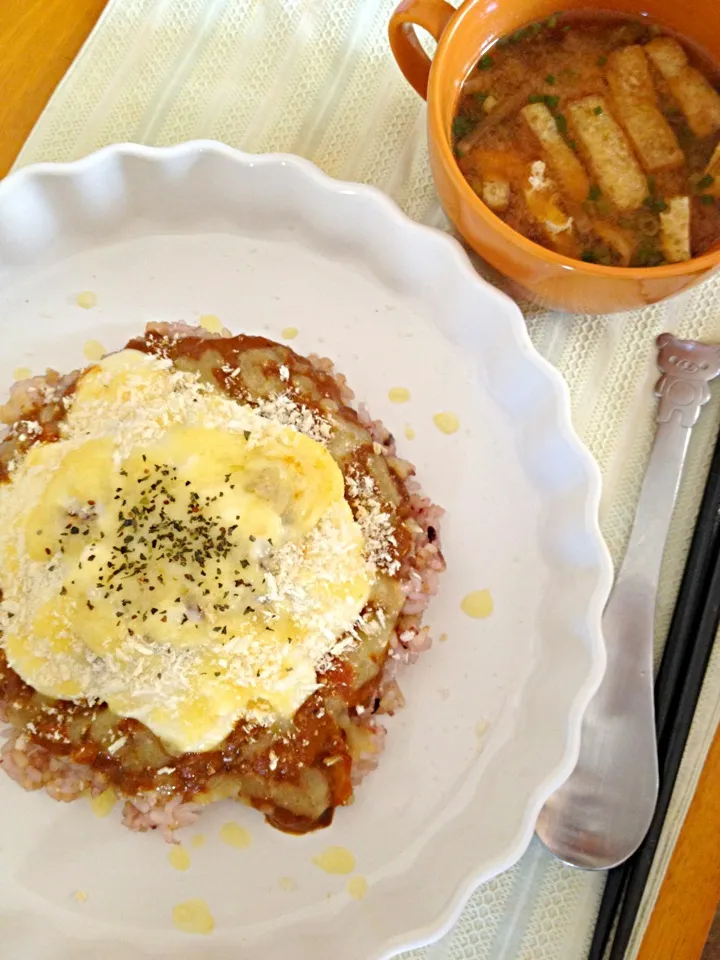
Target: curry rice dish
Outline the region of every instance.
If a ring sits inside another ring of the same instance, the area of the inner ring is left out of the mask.
[[[420,621],[444,565],[437,526],[442,511],[421,495],[412,466],[396,456],[393,438],[383,426],[350,405],[353,394],[328,360],[299,356],[287,347],[259,337],[218,335],[182,324],[150,324],[143,336],[86,369],[64,376],[54,373],[17,383],[0,415],[7,426],[0,448],[0,717],[6,725],[1,768],[20,785],[64,801],[113,789],[125,802],[122,821],[133,830],[161,829],[168,841],[209,802],[234,797],[260,810],[274,827],[297,834],[330,824],[336,807],[352,801],[353,785],[374,766],[386,732],[376,718],[403,705],[394,670],[429,646],[428,629]]]

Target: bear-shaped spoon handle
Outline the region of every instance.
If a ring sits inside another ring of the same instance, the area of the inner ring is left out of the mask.
[[[655,607],[663,553],[692,428],[710,396],[708,383],[720,373],[720,348],[663,334],[658,339],[658,366],[662,374],[656,386],[658,427],[643,483],[628,547],[603,616],[603,631],[607,655],[607,670],[583,720],[579,761],[569,779],[548,799],[539,816],[535,831],[549,850],[566,863],[588,869],[610,869],[633,855],[645,836],[655,808],[658,789],[658,767],[653,690],[653,659]]]

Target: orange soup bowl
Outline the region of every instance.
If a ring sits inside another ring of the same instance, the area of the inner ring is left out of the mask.
[[[402,0],[389,23],[389,39],[395,59],[409,83],[428,103],[428,128],[430,159],[435,184],[445,211],[468,245],[506,276],[520,285],[531,298],[552,307],[578,313],[600,314],[633,309],[660,301],[700,282],[720,266],[720,245],[710,252],[681,263],[649,268],[608,267],[568,258],[531,241],[509,227],[482,202],[463,177],[452,152],[451,125],[464,80],[484,52],[500,37],[559,10],[599,10],[597,4],[579,0],[466,0],[457,10],[442,0]],[[720,20],[714,0],[602,0],[601,10],[647,16],[704,50],[715,62],[720,63]],[[416,25],[427,31],[439,42],[431,62],[415,34]]]

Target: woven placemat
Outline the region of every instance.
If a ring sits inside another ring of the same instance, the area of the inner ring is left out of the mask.
[[[17,164],[77,158],[111,142],[128,141],[159,145],[197,138],[214,138],[251,152],[280,151],[305,155],[332,176],[371,183],[387,192],[411,217],[444,230],[448,227],[433,190],[426,151],[424,106],[402,79],[387,48],[386,27],[395,0],[110,0],[109,6],[24,147]],[[653,432],[654,338],[665,329],[684,337],[720,341],[720,279],[664,305],[612,317],[569,316],[523,305],[534,344],[563,374],[569,383],[575,425],[604,472],[602,527],[616,562],[624,549]],[[588,945],[604,878],[560,866],[535,841],[516,867],[477,890],[454,931],[434,946],[405,956],[427,960],[581,960]],[[634,956],[720,716],[720,648],[716,646],[660,849],[628,957]],[[658,650],[666,634],[720,413],[719,391],[696,429],[665,558],[657,627]]]

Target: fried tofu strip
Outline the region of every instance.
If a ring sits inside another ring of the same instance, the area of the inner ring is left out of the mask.
[[[690,238],[690,201],[688,196],[679,196],[668,199],[668,209],[660,214],[661,232],[661,245],[666,260],[672,263],[684,261],[691,259]]]
[[[705,170],[705,174],[713,177],[713,183],[706,189],[702,192],[708,193],[716,197],[720,197],[720,143],[718,143],[708,164]]]
[[[539,142],[554,173],[559,180],[567,196],[577,203],[581,203],[587,199],[590,186],[589,178],[581,162],[560,133],[554,118],[547,106],[542,103],[532,103],[522,108],[521,113],[527,124]]]
[[[648,192],[646,180],[625,134],[608,110],[606,100],[601,96],[591,95],[569,104],[568,108],[576,133],[588,156],[596,179],[605,196],[620,210],[632,210],[640,207]]]
[[[615,114],[628,135],[645,169],[650,173],[677,168],[684,164],[684,155],[670,126],[659,109],[647,58],[642,47],[638,45],[631,45],[613,52],[608,58],[606,77],[611,91]]]
[[[504,211],[509,206],[511,195],[511,183],[518,187],[525,176],[526,164],[519,154],[509,150],[475,149],[462,162],[463,171],[468,182],[489,208],[498,212]]]
[[[567,256],[575,257],[579,254],[574,233],[573,219],[562,210],[557,201],[557,187],[553,180],[546,176],[546,164],[542,161],[536,161],[531,164],[523,189],[523,193],[528,211],[540,223],[549,242],[554,249]]]
[[[720,96],[705,77],[697,70],[689,65],[685,52],[678,42],[670,37],[658,37],[650,42],[645,49],[655,67],[668,83],[671,93],[682,110],[693,133],[700,137],[708,136],[720,128]]]

